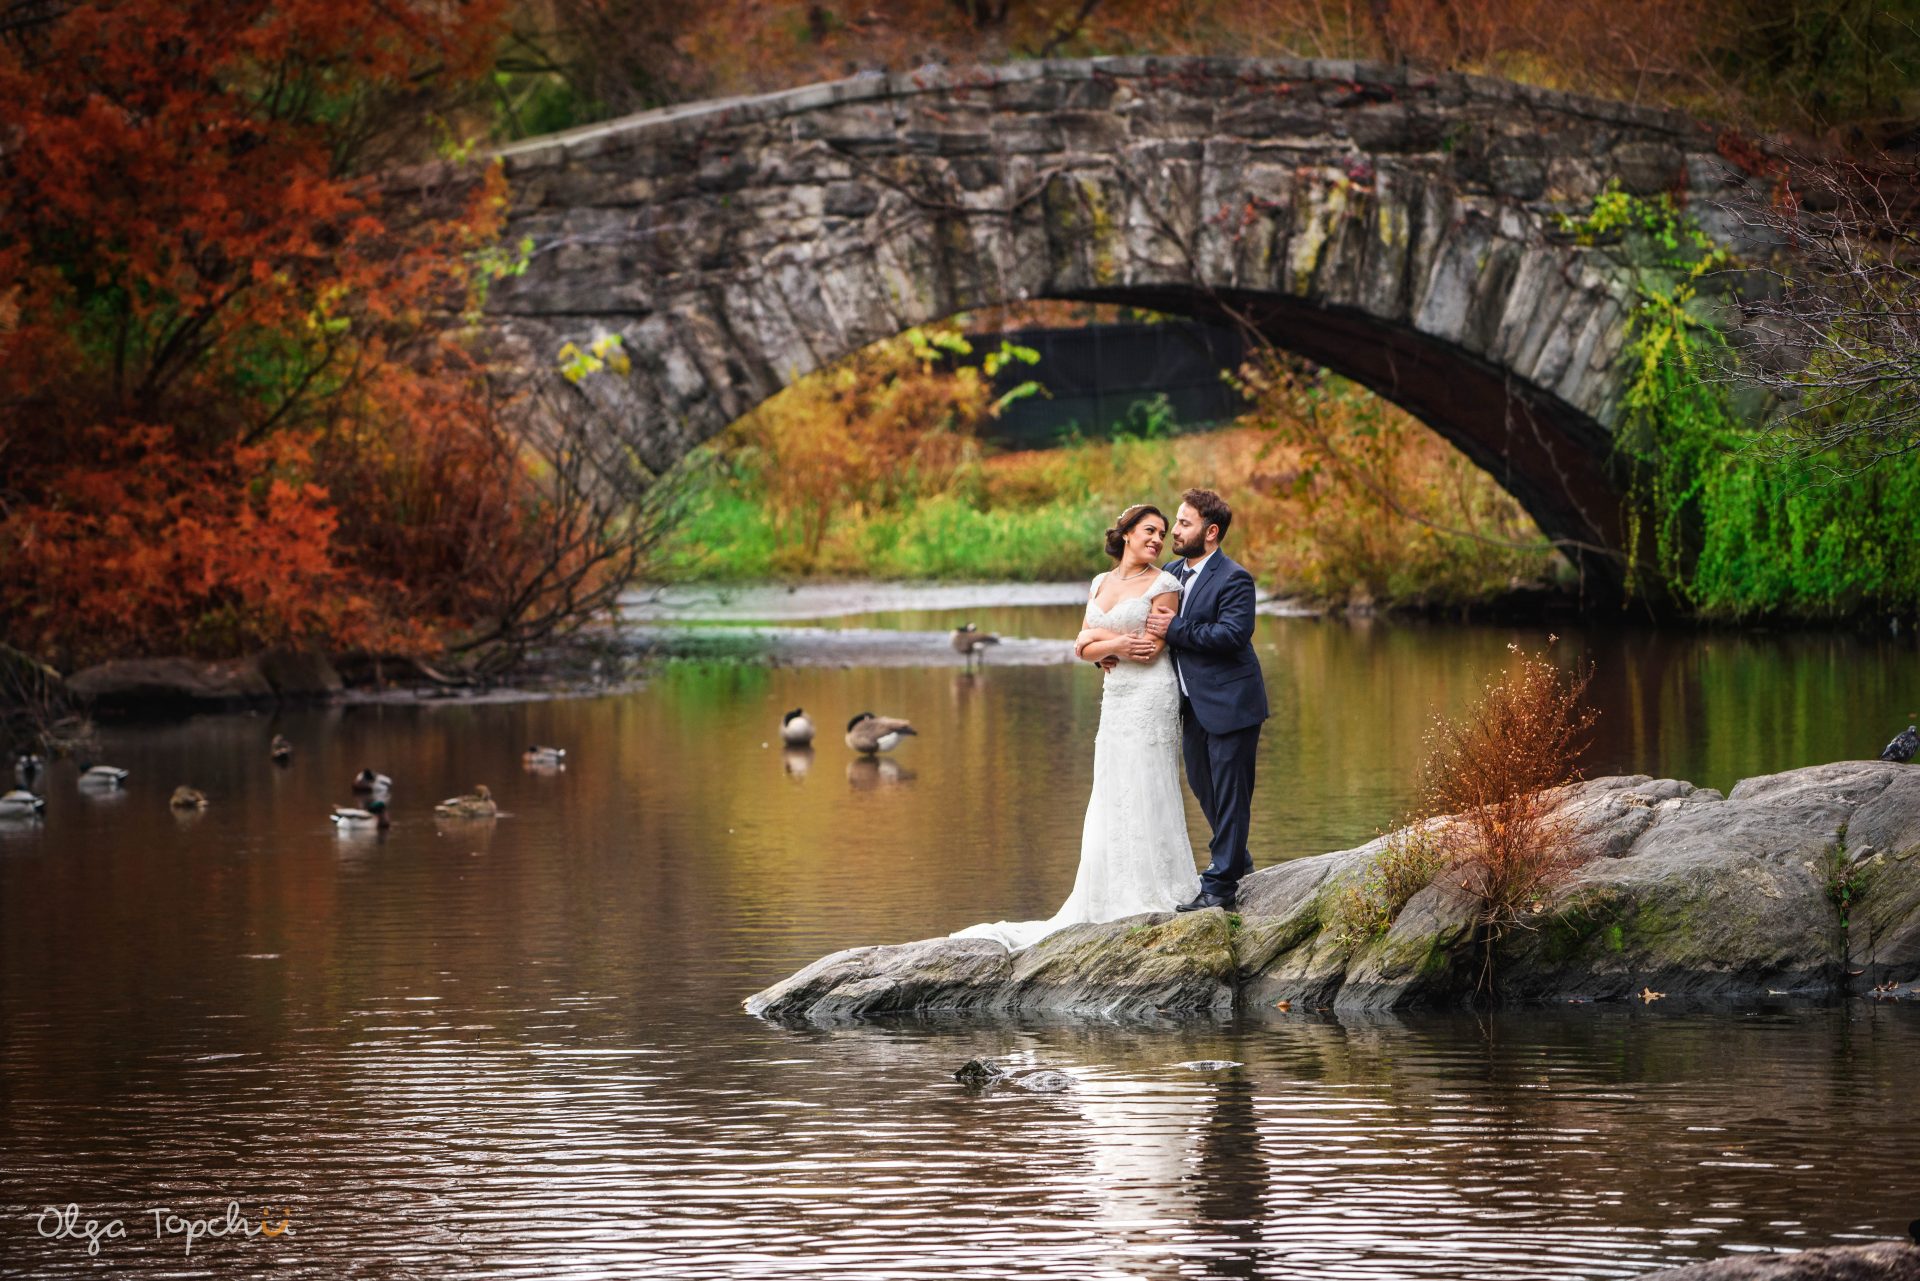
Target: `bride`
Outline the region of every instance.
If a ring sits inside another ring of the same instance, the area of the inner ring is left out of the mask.
[[[1169,527],[1165,515],[1148,503],[1127,507],[1106,534],[1106,552],[1119,562],[1114,570],[1095,576],[1075,655],[1107,667],[1095,744],[1093,785],[1084,824],[1080,862],[1072,893],[1051,920],[978,924],[952,936],[992,938],[1017,951],[1068,925],[1171,910],[1198,893],[1199,882],[1187,830],[1184,800],[1179,779],[1179,685],[1162,641],[1145,634],[1149,612],[1175,613],[1181,583],[1156,565]]]

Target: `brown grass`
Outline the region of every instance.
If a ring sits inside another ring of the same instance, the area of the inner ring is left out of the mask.
[[[1539,907],[1540,899],[1593,854],[1591,844],[1563,810],[1557,789],[1578,777],[1577,762],[1586,749],[1597,713],[1583,701],[1592,668],[1567,672],[1541,657],[1522,656],[1488,689],[1472,712],[1461,720],[1437,723],[1431,735],[1424,794],[1429,813],[1454,816],[1438,834],[1452,876],[1477,905],[1475,934],[1481,960],[1480,990],[1493,990],[1493,956],[1501,940]]]

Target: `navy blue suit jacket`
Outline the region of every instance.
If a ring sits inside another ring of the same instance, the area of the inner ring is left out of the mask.
[[[1255,622],[1255,584],[1250,572],[1217,550],[1197,580],[1190,580],[1178,616],[1169,623],[1166,639],[1196,718],[1208,733],[1227,734],[1260,724],[1270,715],[1262,671],[1251,643]]]

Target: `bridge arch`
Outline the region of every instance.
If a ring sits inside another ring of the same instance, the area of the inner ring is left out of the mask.
[[[1618,581],[1622,518],[1611,439],[1620,417],[1633,282],[1623,263],[1555,234],[1555,213],[1584,210],[1611,181],[1636,194],[1674,193],[1728,240],[1738,228],[1712,222],[1749,179],[1718,154],[1712,129],[1673,113],[1478,78],[1342,62],[1111,58],[869,76],[764,96],[668,108],[503,148],[512,195],[508,237],[533,244],[527,271],[499,283],[487,304],[494,324],[534,362],[603,333],[621,334],[632,370],[581,386],[652,467],[665,467],[792,381],[886,336],[960,312],[1036,297],[1111,302],[1245,323],[1279,346],[1354,379],[1413,412],[1493,475],[1603,583]]]

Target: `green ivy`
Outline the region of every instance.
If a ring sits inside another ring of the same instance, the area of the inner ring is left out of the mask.
[[[1725,337],[1702,306],[1699,292],[1704,276],[1731,263],[1731,257],[1666,196],[1648,200],[1615,188],[1603,192],[1588,216],[1561,218],[1561,230],[1578,244],[1619,246],[1633,266],[1637,298],[1630,318],[1626,391],[1615,443],[1627,476],[1626,537],[1636,556],[1629,575],[1629,588],[1643,591],[1658,582],[1686,608],[1704,618],[1832,620],[1868,614],[1912,614],[1920,609],[1920,558],[1903,554],[1920,500],[1920,455],[1903,455],[1869,465],[1842,452],[1811,458],[1781,450],[1778,441],[1746,421],[1713,371],[1731,367]]]

